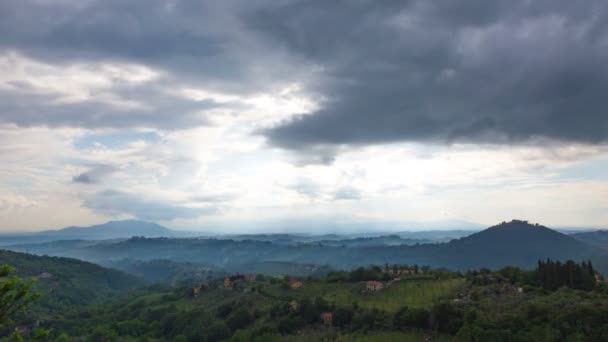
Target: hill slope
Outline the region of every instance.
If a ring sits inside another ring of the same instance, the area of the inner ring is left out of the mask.
[[[570,234],[573,237],[579,240],[589,244],[604,248],[604,249],[608,249],[608,230],[598,230],[596,231],[582,232]]]
[[[16,275],[26,279],[31,278],[38,279],[34,289],[42,292],[43,298],[36,302],[33,307],[35,315],[41,315],[51,310],[73,310],[86,305],[100,303],[115,295],[122,293],[145,284],[143,281],[137,278],[116,270],[105,268],[95,264],[70,258],[43,256],[38,256],[22,253],[0,250],[0,264],[7,264],[16,268]]]
[[[537,260],[549,258],[559,260],[580,260],[601,258],[605,254],[602,250],[546,227],[537,224],[533,225],[525,221],[515,220],[503,223],[467,237],[452,241],[441,246],[436,257],[448,266],[460,269],[464,269],[484,267],[495,268],[510,265],[528,268],[534,266]]]

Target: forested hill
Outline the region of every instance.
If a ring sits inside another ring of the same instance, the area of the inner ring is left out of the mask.
[[[144,285],[144,281],[140,279],[116,270],[105,268],[95,264],[74,259],[61,257],[39,256],[3,250],[0,250],[0,264],[6,264],[16,268],[15,274],[27,279],[37,279],[35,288],[43,294],[43,298],[35,303],[34,310],[38,313],[43,313],[49,310],[72,310],[85,305],[100,303],[110,297]]]
[[[608,230],[595,230],[597,231],[582,232],[574,233],[569,235],[581,241],[606,249],[608,249]]]
[[[497,268],[510,264],[526,268],[534,267],[537,260],[542,259],[571,260],[595,260],[604,265],[603,261],[608,257],[604,251],[574,238],[538,224],[531,224],[526,221],[515,220],[494,226],[465,238],[454,240],[440,247],[436,255],[437,261],[448,267],[463,269],[475,269],[480,267]],[[606,273],[605,267],[602,271]]]

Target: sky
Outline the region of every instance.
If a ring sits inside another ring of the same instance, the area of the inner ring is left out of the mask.
[[[124,219],[150,220],[172,228],[223,232],[302,231],[314,232],[488,226],[514,217],[553,226],[608,227],[608,3],[600,0],[496,0],[407,1],[243,0],[212,1],[192,0],[3,0],[0,9],[0,232],[24,232]]]

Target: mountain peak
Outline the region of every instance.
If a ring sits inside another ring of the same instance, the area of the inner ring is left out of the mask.
[[[173,236],[175,232],[158,224],[151,222],[135,220],[116,220],[87,227],[70,227],[58,230],[42,232],[44,234],[60,235],[64,238],[70,237],[77,238],[90,238],[97,239],[101,238],[105,239],[112,238],[127,238],[133,236],[160,237],[166,237]]]
[[[558,260],[584,260],[603,253],[603,251],[582,242],[574,238],[539,224],[521,220],[513,220],[509,222],[504,222],[464,238],[454,240],[443,246],[445,254],[449,256],[446,260],[447,266],[454,265],[463,268],[477,268],[483,265],[483,267],[496,268],[503,267],[507,265],[515,265],[521,267],[533,267],[536,261],[548,258]]]
[[[533,224],[526,220],[514,219],[508,222],[504,221],[499,224],[487,229],[507,229],[512,230],[533,229],[539,228],[546,229],[551,229],[547,227],[536,223]]]
[[[547,239],[560,240],[573,242],[577,242],[576,240],[564,234],[537,223],[531,223],[525,220],[514,219],[508,222],[503,222],[497,225],[488,228],[473,235],[469,236],[470,240],[483,239],[497,239],[506,243],[509,241],[517,241],[520,243],[531,243],[534,241],[542,241]]]

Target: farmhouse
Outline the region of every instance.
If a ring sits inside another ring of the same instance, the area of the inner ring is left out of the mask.
[[[324,312],[321,314],[321,318],[324,324],[328,326],[331,326],[333,322],[333,314],[330,312]]]
[[[193,295],[196,299],[200,294],[201,290],[201,286],[198,286],[193,288]]]
[[[299,306],[297,301],[293,300],[292,301],[288,303],[290,304],[289,305],[290,311],[295,312],[298,310]]]
[[[224,280],[224,287],[230,287],[232,286],[238,282],[243,281],[247,279],[247,276],[239,274],[228,277],[227,276]]]
[[[374,292],[382,290],[384,287],[384,286],[381,282],[375,281],[367,281],[366,286],[367,291]]]
[[[289,282],[289,286],[293,289],[297,289],[303,286],[303,283],[300,281],[296,279],[291,279]]]

